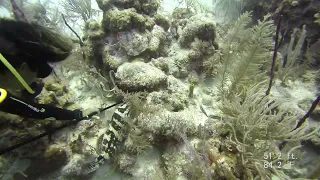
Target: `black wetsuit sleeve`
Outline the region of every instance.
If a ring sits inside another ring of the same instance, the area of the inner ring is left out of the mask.
[[[8,93],[8,95],[4,101],[0,104],[0,111],[18,115],[29,118],[41,119],[58,120],[76,120],[83,118],[82,111],[78,110],[73,111],[60,108],[50,105],[43,104],[39,104],[29,101],[22,100]]]

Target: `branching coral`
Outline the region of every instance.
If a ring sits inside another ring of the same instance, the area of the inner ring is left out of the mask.
[[[250,19],[250,14],[246,13],[239,18],[239,19],[235,24],[234,28],[230,29],[225,39],[226,46],[222,46],[222,65],[218,72],[219,82],[218,86],[220,90],[221,95],[225,97],[230,98],[237,93],[243,91],[246,86],[254,84],[262,80],[267,77],[259,69],[269,56],[270,49],[272,48],[272,37],[274,30],[273,21],[269,20],[267,15],[263,21],[259,21],[258,24],[251,28],[245,29]],[[226,83],[229,79],[229,84],[227,85]]]
[[[267,76],[261,69],[263,63],[270,59],[269,55],[273,44],[272,37],[275,29],[272,21],[268,20],[268,16],[251,28],[246,28],[249,22],[250,14],[246,13],[236,21],[235,26],[228,31],[227,35],[223,38],[224,42],[221,46],[221,58],[222,64],[218,72],[218,87],[223,98],[220,108],[223,115],[223,130],[227,131],[228,136],[227,138],[231,147],[236,147],[239,155],[239,166],[243,167],[241,171],[240,176],[245,179],[251,179],[255,178],[266,179],[270,179],[273,174],[277,174],[280,178],[287,179],[286,174],[268,165],[276,162],[275,158],[267,159],[263,158],[266,152],[273,154],[280,153],[286,154],[291,153],[298,148],[300,148],[299,141],[311,138],[320,129],[315,129],[311,130],[306,123],[295,129],[296,124],[298,120],[297,115],[292,115],[280,108],[281,102],[269,96],[265,96],[261,89],[265,83]],[[298,40],[296,40],[297,35],[297,31],[295,31],[287,48],[287,65],[278,71],[278,76],[283,82],[292,76],[296,65],[296,60],[300,54],[300,50],[304,42],[305,36],[305,29],[303,29]],[[287,141],[294,142],[295,146],[291,145],[288,149],[280,151],[274,143],[277,141]]]
[[[249,13],[245,13],[236,21],[233,27],[235,27],[230,29],[221,41],[226,43],[220,43],[222,44],[221,49],[219,53],[222,61],[222,63],[218,70],[217,79],[219,80],[218,82],[218,86],[220,89],[220,94],[224,94],[226,84],[227,76],[230,72],[230,69],[227,67],[231,67],[232,61],[236,58],[234,53],[238,51],[238,47],[241,47],[241,42],[245,40],[246,39],[242,39],[247,37],[245,29],[248,24],[250,20],[250,15]]]
[[[91,4],[91,0],[66,0],[64,1],[63,2],[64,7],[66,11],[66,12],[73,13],[77,16],[80,16],[84,22],[85,22],[92,17],[93,9],[92,11]],[[72,14],[67,14],[70,15],[72,16]]]
[[[298,37],[298,33],[299,33],[298,29],[295,29],[291,36],[291,38],[286,50],[285,55],[285,60],[287,61],[284,61],[282,66],[277,73],[277,77],[283,82],[281,83],[285,83],[290,79],[296,79],[299,74],[299,69],[303,69],[301,65],[298,65],[299,63],[298,59],[301,53],[301,49],[305,41],[306,35],[307,34],[305,25],[303,27]]]
[[[259,21],[258,25],[254,26],[253,28],[247,31],[251,34],[251,39],[248,41],[248,45],[245,46],[243,51],[239,55],[239,60],[236,61],[233,70],[230,75],[231,79],[231,85],[229,91],[231,93],[238,90],[249,84],[251,79],[257,82],[261,81],[261,75],[265,76],[259,72],[259,67],[260,69],[262,63],[266,60],[268,56],[270,51],[269,51],[272,46],[272,36],[274,32],[273,21],[267,21],[266,19],[261,22]]]
[[[308,127],[307,123],[297,129],[292,130],[296,123],[297,119],[295,115],[289,115],[284,111],[279,108],[280,102],[268,96],[265,96],[263,91],[260,89],[262,82],[241,95],[237,96],[231,100],[224,100],[220,108],[223,114],[223,128],[219,130],[227,131],[229,141],[235,144],[240,156],[239,159],[240,164],[243,168],[242,176],[247,177],[243,179],[251,179],[254,177],[259,177],[262,179],[270,179],[272,174],[279,174],[275,167],[265,166],[267,164],[276,162],[276,156],[270,159],[264,158],[265,153],[270,153],[274,154],[281,153],[276,147],[274,143],[276,141],[284,141],[298,142],[301,140],[309,139],[320,129],[316,129],[311,132],[307,132]],[[281,152],[284,154],[290,153],[293,149],[286,152]]]

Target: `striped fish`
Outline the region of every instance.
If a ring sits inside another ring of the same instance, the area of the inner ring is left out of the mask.
[[[96,158],[94,162],[87,164],[81,168],[81,174],[87,174],[93,172],[98,169],[100,165],[101,165],[106,161],[113,157],[119,145],[123,140],[123,138],[120,132],[123,127],[126,123],[125,121],[126,119],[129,115],[129,107],[127,104],[123,103],[123,104],[119,105],[117,109],[115,111],[112,116],[111,123],[110,121],[109,126],[105,133],[100,136],[98,140],[98,146],[97,150],[100,155]]]

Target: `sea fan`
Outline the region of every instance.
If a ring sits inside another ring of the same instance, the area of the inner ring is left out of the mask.
[[[284,54],[286,58],[285,57],[286,60],[282,68],[281,67],[277,73],[277,77],[283,82],[281,83],[285,83],[290,79],[296,79],[296,77],[300,74],[296,72],[299,72],[302,68],[299,64],[298,66],[299,61],[298,60],[301,54],[301,49],[305,41],[306,36],[307,34],[305,24],[300,32],[300,36],[299,34],[299,29],[295,29],[291,36],[290,42],[287,46],[286,52]],[[307,62],[306,59],[305,62]]]
[[[62,3],[65,9],[65,11],[69,13],[67,17],[72,16],[70,17],[74,16],[81,17],[84,22],[85,22],[92,17],[93,9],[92,11],[91,4],[91,0],[64,0],[63,3]]]
[[[260,72],[260,68],[264,62],[268,59],[270,53],[270,49],[271,49],[273,45],[273,41],[272,37],[275,29],[272,20],[267,21],[265,17],[265,20],[261,21],[255,26],[253,28],[249,29],[247,33],[251,34],[251,38],[248,42],[243,51],[239,54],[239,58],[235,63],[235,65],[230,75],[231,79],[231,85],[229,89],[229,94],[237,91],[238,92],[242,90],[245,87],[251,84],[255,84],[256,82],[260,82],[265,76],[264,72]]]
[[[259,21],[258,24],[251,28],[244,29],[247,23],[248,23],[249,15],[246,13],[240,17],[233,29],[231,29],[227,36],[225,43],[230,44],[223,47],[223,64],[217,76],[220,77],[218,87],[222,93],[221,95],[228,98],[232,98],[236,93],[242,92],[245,88],[255,84],[262,81],[267,77],[260,69],[265,61],[268,60],[269,54],[271,49],[273,45],[272,36],[275,30],[272,20],[267,20],[270,16],[266,16],[263,21]],[[226,81],[229,80],[229,84],[226,86]],[[240,34],[244,34],[243,38]],[[228,37],[230,33],[232,35]]]
[[[283,149],[281,153],[274,142],[283,141],[298,142],[301,140],[306,140],[312,138],[319,128],[309,131],[310,130],[307,123],[295,130],[292,130],[297,121],[297,114],[290,115],[285,111],[280,108],[282,102],[270,96],[265,96],[264,89],[260,89],[263,83],[258,83],[246,91],[236,95],[233,99],[224,99],[219,108],[223,114],[222,123],[223,121],[223,126],[217,129],[221,132],[228,132],[227,141],[237,145],[236,146],[240,156],[239,161],[240,159],[239,165],[243,167],[244,179],[266,179],[270,179],[272,174],[276,174],[279,176],[284,177],[284,175],[274,167],[270,166],[263,166],[271,162],[275,163],[277,157],[263,158],[266,152],[287,154],[300,147],[295,144],[290,145],[288,149]],[[281,160],[285,161],[284,156]]]
[[[230,72],[230,67],[235,58],[237,58],[236,55],[239,49],[245,40],[247,36],[246,29],[245,29],[249,23],[251,18],[250,13],[244,13],[234,24],[234,25],[221,40],[222,58],[222,64],[218,69],[217,77],[218,81],[218,86],[220,93],[221,94],[225,94],[227,76]]]

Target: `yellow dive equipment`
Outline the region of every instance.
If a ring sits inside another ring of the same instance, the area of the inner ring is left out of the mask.
[[[0,61],[2,61],[2,62],[13,74],[23,86],[30,94],[34,94],[35,93],[26,82],[20,75],[12,65],[6,60],[4,56],[0,53]]]
[[[0,104],[6,99],[7,95],[7,91],[4,89],[0,88]]]

